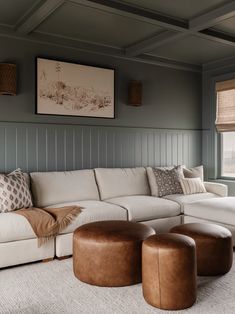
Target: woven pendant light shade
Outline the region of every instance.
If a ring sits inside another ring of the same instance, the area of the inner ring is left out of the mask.
[[[134,106],[141,106],[142,104],[142,82],[134,80],[133,80],[129,82],[128,91],[128,101],[129,105]]]
[[[15,64],[1,63],[0,64],[0,95],[16,95],[17,89],[17,77],[16,66]]]

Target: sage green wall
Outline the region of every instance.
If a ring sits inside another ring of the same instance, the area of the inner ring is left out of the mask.
[[[0,62],[15,62],[18,66],[18,93],[16,97],[0,96],[0,171],[9,171],[19,166],[26,171],[39,171],[64,170],[99,167],[124,167],[181,164],[192,166],[201,164],[201,76],[195,73],[182,71],[113,58],[75,50],[24,41],[1,38]],[[116,69],[116,84],[115,88],[116,100],[116,119],[104,119],[39,115],[35,114],[35,56],[41,56],[60,59],[88,64],[111,67]],[[132,107],[127,105],[127,84],[130,79],[137,79],[143,81],[143,107]]]
[[[0,121],[10,121],[75,124],[100,125],[125,126],[165,128],[196,129],[201,129],[201,78],[200,74],[150,65],[103,56],[75,50],[52,46],[45,44],[31,43],[26,41],[1,38],[0,62],[4,62],[8,61],[17,63],[19,76],[19,86],[18,95],[14,97],[0,96]],[[67,60],[80,63],[111,67],[116,69],[116,120],[111,120],[103,119],[71,117],[45,116],[35,115],[35,56],[42,56]],[[135,107],[127,106],[127,84],[130,79],[137,79],[143,81],[143,107]]]

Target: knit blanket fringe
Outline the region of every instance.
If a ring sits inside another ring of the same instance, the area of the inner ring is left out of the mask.
[[[59,208],[38,208],[34,207],[28,208],[23,208],[13,212],[15,214],[23,216],[27,219],[31,226],[34,232],[38,239],[38,248],[45,244],[52,239],[53,239],[70,225],[74,220],[79,215],[81,211],[81,207],[77,206],[66,206]]]

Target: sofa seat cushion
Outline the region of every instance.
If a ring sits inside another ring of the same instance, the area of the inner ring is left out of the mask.
[[[164,199],[170,200],[176,202],[180,205],[182,210],[184,210],[184,204],[193,202],[202,200],[214,198],[218,198],[219,196],[216,194],[206,192],[208,193],[200,193],[187,195],[181,194],[175,194],[164,196]]]
[[[69,226],[60,233],[62,234],[71,233],[75,231],[78,227],[84,224],[97,221],[112,220],[127,220],[127,214],[126,210],[116,205],[100,201],[94,201],[82,201],[62,203],[51,206],[48,206],[48,208],[53,207],[60,207],[74,205],[80,206],[82,209],[81,213],[77,216]]]
[[[150,195],[150,191],[149,186],[146,169],[143,167],[139,167],[135,168],[99,168],[95,169],[96,178],[100,193],[101,200],[105,200],[109,199],[123,196],[138,195]]]
[[[221,223],[231,225],[235,225],[235,197],[225,197],[223,198],[213,198],[185,204],[184,211],[185,211],[185,215],[194,217],[202,219],[214,221],[216,222],[217,221]]]
[[[149,196],[142,196],[139,195],[135,196],[128,196],[116,198],[109,199],[107,202],[118,205],[124,208],[128,211],[128,219],[131,221],[142,221],[154,219],[167,217],[176,216],[180,214],[180,206],[175,202],[155,197]]]
[[[0,243],[16,241],[36,238],[36,236],[31,226],[25,217],[24,217],[13,212],[11,213],[1,213],[0,216]]]
[[[77,171],[47,172],[38,172],[30,173],[31,179],[31,183],[32,191],[34,202],[34,206],[40,207],[44,207],[56,204],[75,201],[80,200],[99,200],[99,194],[95,178],[94,170],[75,170]]]

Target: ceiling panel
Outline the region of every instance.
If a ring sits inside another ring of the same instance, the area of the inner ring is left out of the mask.
[[[140,6],[144,8],[160,12],[166,15],[177,17],[183,19],[189,19],[196,16],[215,8],[218,6],[228,2],[228,0],[124,0],[120,2],[126,3]]]
[[[74,3],[66,3],[58,9],[48,18],[42,23],[36,31],[49,33],[68,37],[78,39],[95,42],[108,45],[120,47],[124,47],[153,35],[162,31],[160,27],[148,23],[142,22],[119,15],[88,7],[79,5]]]
[[[218,59],[220,58],[229,57],[235,54],[235,47],[230,46],[212,41],[197,37],[198,36],[192,36],[183,38],[173,43],[159,47],[154,51],[151,54],[158,56],[164,57],[180,61],[195,64],[200,64]]]
[[[11,26],[16,24],[19,19],[24,15],[27,10],[35,4],[36,1],[36,3],[39,1],[31,0],[0,0],[0,23],[3,24],[11,25]]]
[[[220,23],[221,24],[216,25],[215,29],[223,32],[229,33],[233,35],[235,35],[235,15],[234,17],[227,19]]]

